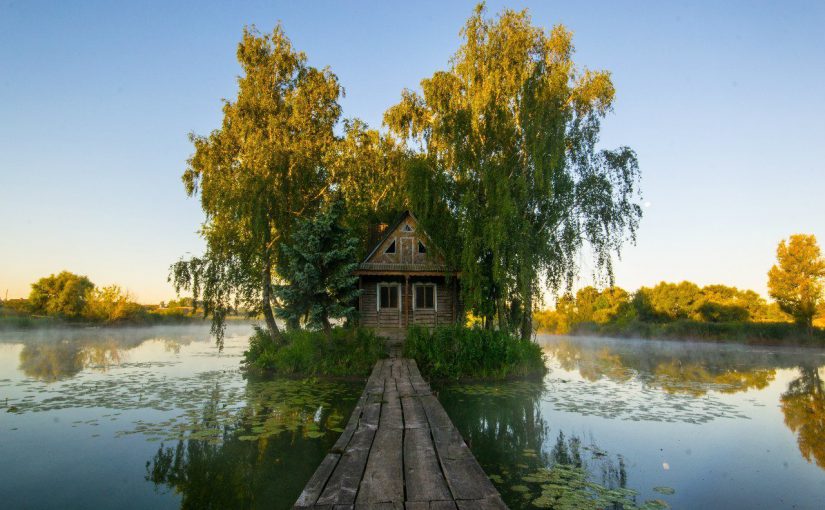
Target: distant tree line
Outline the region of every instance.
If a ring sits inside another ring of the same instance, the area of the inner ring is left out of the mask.
[[[658,323],[686,320],[702,322],[791,322],[792,318],[781,310],[777,303],[769,303],[756,292],[723,285],[709,285],[701,288],[693,282],[684,281],[680,283],[662,282],[652,287],[643,287],[631,293],[619,287],[611,287],[601,290],[591,286],[585,287],[572,294],[567,294],[559,298],[554,309],[536,312],[536,322],[539,330],[554,333],[567,333],[584,323],[605,324],[625,324],[635,321]]]
[[[0,302],[0,316],[45,317],[69,321],[108,324],[154,322],[166,320],[182,320],[190,318],[194,309],[192,298],[182,298],[165,303],[160,306],[138,304],[130,294],[117,285],[98,287],[88,277],[65,271],[39,279],[31,285],[31,291],[27,299],[17,299]],[[29,323],[20,322],[25,326]]]
[[[662,282],[652,287],[643,287],[631,293],[619,287],[609,287],[602,290],[589,286],[562,296],[557,300],[555,309],[537,312],[535,316],[539,331],[564,334],[582,329],[593,331],[592,325],[607,332],[632,331],[639,323],[658,324],[686,321],[702,323],[793,323],[812,332],[815,327],[825,328],[825,260],[814,236],[798,234],[780,242],[777,251],[777,262],[768,273],[768,292],[775,301],[769,303],[756,292],[718,284],[701,287],[691,282],[672,283]]]

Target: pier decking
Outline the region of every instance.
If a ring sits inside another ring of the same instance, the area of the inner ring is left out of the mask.
[[[377,363],[343,433],[317,469],[295,504],[294,509],[323,509],[334,510],[353,509],[432,510],[507,509],[497,491],[481,468],[427,383],[423,379],[414,360],[392,357]]]

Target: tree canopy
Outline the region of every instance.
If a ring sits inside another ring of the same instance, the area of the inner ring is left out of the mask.
[[[788,241],[782,240],[777,247],[777,263],[768,271],[768,286],[770,295],[776,300],[782,310],[791,315],[800,324],[811,329],[813,318],[822,304],[825,285],[825,261],[814,235],[797,234],[791,236]]]
[[[222,126],[207,136],[191,135],[195,150],[183,175],[186,191],[191,196],[199,194],[206,219],[200,231],[207,244],[204,256],[180,261],[172,266],[170,278],[178,289],[192,290],[195,300],[203,303],[205,314],[213,317],[213,331],[221,344],[225,315],[236,305],[263,314],[272,339],[278,339],[280,332],[272,309],[277,303],[273,294],[273,280],[281,263],[280,243],[290,243],[297,218],[313,216],[331,185],[326,160],[336,140],[333,129],[342,111],[338,102],[342,89],[336,76],[328,69],[320,70],[308,65],[304,54],[294,49],[280,25],[270,34],[260,34],[254,29],[245,29],[236,55],[244,73],[238,79],[238,95],[234,101],[224,101]]]
[[[573,60],[572,33],[560,25],[548,32],[533,25],[527,11],[504,10],[496,19],[486,18],[484,6],[479,5],[462,30],[463,41],[446,71],[439,71],[421,82],[422,94],[404,90],[401,101],[386,112],[385,123],[415,156],[411,164],[431,207],[415,212],[435,238],[449,240],[445,250],[461,266],[464,300],[489,326],[496,317],[500,327],[521,330],[522,335],[530,335],[533,304],[543,279],[553,288],[571,284],[578,268],[578,255],[585,246],[591,247],[597,268],[612,279],[612,256],[629,236],[632,240],[642,213],[637,200],[639,171],[635,153],[627,147],[610,150],[597,149],[601,121],[612,108],[615,91],[608,72],[580,69]],[[446,224],[433,218],[430,212],[451,212],[456,236],[438,235]]]
[[[81,317],[87,306],[91,292],[94,288],[94,284],[85,276],[78,275],[67,271],[62,271],[61,273],[42,278],[31,285],[32,289],[29,296],[29,301],[33,314],[41,313],[47,315],[56,315],[68,318],[77,318]]]

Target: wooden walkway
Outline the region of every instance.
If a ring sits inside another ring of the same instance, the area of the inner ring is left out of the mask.
[[[423,379],[414,360],[393,357],[377,363],[345,429],[331,451],[323,460],[295,504],[294,509],[385,509],[389,510],[506,509],[498,493],[472,454],[427,383]]]

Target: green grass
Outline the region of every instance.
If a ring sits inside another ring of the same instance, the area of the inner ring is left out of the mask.
[[[249,350],[244,353],[247,368],[255,372],[272,373],[280,375],[293,376],[367,377],[378,359],[386,357],[386,348],[383,340],[375,335],[371,330],[363,328],[333,328],[330,339],[320,331],[297,330],[284,332],[284,344],[277,344],[272,342],[267,331],[257,327],[255,334],[251,337]]]
[[[111,326],[141,326],[187,324],[205,321],[202,315],[192,315],[187,311],[180,309],[167,310],[163,309],[150,309],[140,306],[135,307],[131,313],[112,321],[96,319],[91,319],[86,317],[74,318],[67,318],[59,316],[52,316],[34,315],[26,311],[12,309],[0,306],[0,330],[15,330],[66,327]]]
[[[575,325],[571,333],[575,335],[584,335],[589,334],[622,337],[630,337],[654,339],[658,338],[676,340],[702,340],[720,342],[730,342],[761,345],[816,346],[825,347],[825,330],[814,328],[811,332],[792,323],[776,322],[704,322],[685,320],[666,322],[647,322],[634,320],[629,322],[600,324],[590,323],[582,323]]]
[[[27,315],[0,315],[0,330],[18,330],[39,328],[60,326],[62,322],[56,318],[50,317],[39,317]]]
[[[540,346],[530,340],[523,340],[502,331],[468,328],[458,325],[451,325],[429,329],[414,327],[409,329],[404,347],[404,356],[415,359],[423,375],[432,380],[489,379],[501,379],[521,377],[541,377],[547,372]]]

